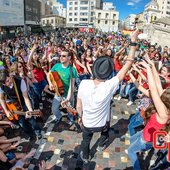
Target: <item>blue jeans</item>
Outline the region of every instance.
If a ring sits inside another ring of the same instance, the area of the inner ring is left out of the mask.
[[[130,136],[133,136],[135,133],[135,128],[143,124],[143,118],[141,116],[139,111],[137,111],[136,114],[131,117],[128,127],[128,129]]]
[[[123,83],[124,85],[123,81],[120,86],[120,92],[119,93],[121,97],[127,97],[128,95],[128,93],[131,87],[132,87],[132,83],[128,84],[125,85],[124,90],[123,87]]]
[[[60,108],[61,98],[62,97],[55,96],[52,103],[52,112],[55,116],[57,120],[60,120],[62,116],[62,115],[59,109]],[[69,113],[68,114],[68,118],[69,118],[72,123],[73,121],[74,120],[72,115]]]
[[[136,170],[141,170],[140,163],[137,156],[137,153],[141,151],[145,151],[151,149],[152,147],[152,143],[149,143],[143,140],[143,131],[139,131],[141,132],[138,132],[130,138],[130,141],[131,143],[128,149],[128,155],[130,159],[133,166],[133,169]]]
[[[138,90],[134,84],[133,85],[129,91],[128,96],[129,94],[129,101],[130,101],[134,102],[137,94],[138,92]]]
[[[42,92],[47,84],[46,80],[43,80],[43,81],[35,83],[33,83],[33,88],[35,93],[38,97],[38,98],[41,102],[41,96]]]

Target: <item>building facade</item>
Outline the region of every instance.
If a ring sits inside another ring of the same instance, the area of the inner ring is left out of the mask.
[[[159,18],[161,17],[161,11],[159,10],[159,6],[157,2],[155,1],[157,0],[152,0],[152,1],[145,5],[144,14],[144,16],[146,24],[149,24],[155,21]]]
[[[66,26],[66,18],[56,15],[46,15],[48,16],[43,16],[41,19],[41,26],[45,28],[46,27],[47,29],[51,29],[52,30],[58,28],[65,28]]]
[[[161,18],[156,20],[155,22],[145,26],[144,29],[144,33],[145,33],[149,36],[147,36],[149,41],[153,44],[157,43],[157,44],[162,46],[163,47],[167,45],[168,46],[169,46],[170,34],[170,18],[166,17],[167,18]]]
[[[160,14],[162,19],[162,17],[170,17],[170,0],[157,0],[157,2],[159,6],[159,10],[162,12]]]
[[[95,9],[101,9],[102,4],[101,2],[103,1],[99,0],[67,0],[67,27],[94,27],[95,15]]]
[[[146,22],[144,16],[144,12],[142,12],[138,14],[137,13],[135,21],[137,25],[137,27],[139,30],[143,30],[143,28]]]
[[[103,10],[114,10],[115,12],[116,8],[113,4],[112,2],[103,2],[103,6],[102,4],[103,8]]]
[[[96,9],[95,12],[96,19],[95,20],[95,27],[99,30],[105,32],[112,32],[112,31],[116,32],[118,29],[118,28],[119,12],[118,12],[114,10],[102,10],[104,9],[100,10]]]
[[[133,30],[134,28],[135,23],[136,19],[136,15],[134,14],[130,14],[126,19],[125,17],[124,24],[124,29],[129,30]]]
[[[65,6],[58,1],[56,0],[48,0],[48,3],[51,7],[51,14],[58,15],[62,17],[66,18],[66,8],[63,7]]]

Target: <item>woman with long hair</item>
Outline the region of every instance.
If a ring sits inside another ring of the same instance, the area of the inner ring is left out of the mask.
[[[144,60],[141,64],[142,66],[146,68],[148,77],[148,83],[151,97],[153,101],[153,105],[146,110],[145,113],[145,126],[143,130],[137,133],[130,138],[131,145],[128,149],[128,155],[131,160],[134,169],[141,170],[140,164],[137,155],[138,152],[151,149],[152,148],[154,139],[153,140],[153,135],[155,131],[159,131],[163,129],[169,130],[170,126],[169,118],[170,114],[170,88],[168,88],[164,90],[162,89],[159,76],[155,76],[154,71],[152,65],[153,63],[148,60],[148,64]]]
[[[94,60],[91,49],[87,49],[82,57],[82,65],[83,63],[86,67],[91,76],[94,75],[92,73],[92,69]]]
[[[3,63],[5,68],[6,69],[10,69],[11,65],[10,56],[8,55],[4,55]]]
[[[34,108],[36,107],[35,104],[38,100],[37,96],[36,96],[33,88],[33,84],[32,79],[33,81],[34,77],[32,73],[33,72],[28,72],[28,69],[25,67],[24,66],[22,62],[15,62],[11,65],[10,70],[10,74],[14,76],[15,76],[15,75],[20,77],[25,81],[27,88],[29,97],[31,101],[32,107]]]
[[[45,75],[42,68],[42,64],[41,64],[38,52],[36,50],[38,46],[38,44],[34,44],[34,45],[29,56],[28,61],[28,68],[31,69],[34,76],[35,80],[33,83],[33,88],[39,100],[41,107],[42,105],[42,101],[41,96],[42,98],[42,92],[46,89],[48,89],[48,85],[46,80],[45,79],[44,75]]]

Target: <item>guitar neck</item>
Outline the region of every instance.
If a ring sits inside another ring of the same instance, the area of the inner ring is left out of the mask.
[[[25,115],[25,112],[21,111],[13,111],[15,114],[20,115]]]

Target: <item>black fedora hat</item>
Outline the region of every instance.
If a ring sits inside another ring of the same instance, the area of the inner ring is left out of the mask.
[[[111,58],[106,56],[100,56],[102,57],[98,57],[95,61],[93,65],[93,69],[92,70],[94,79],[105,80],[107,79],[112,75],[113,71],[113,62]]]

